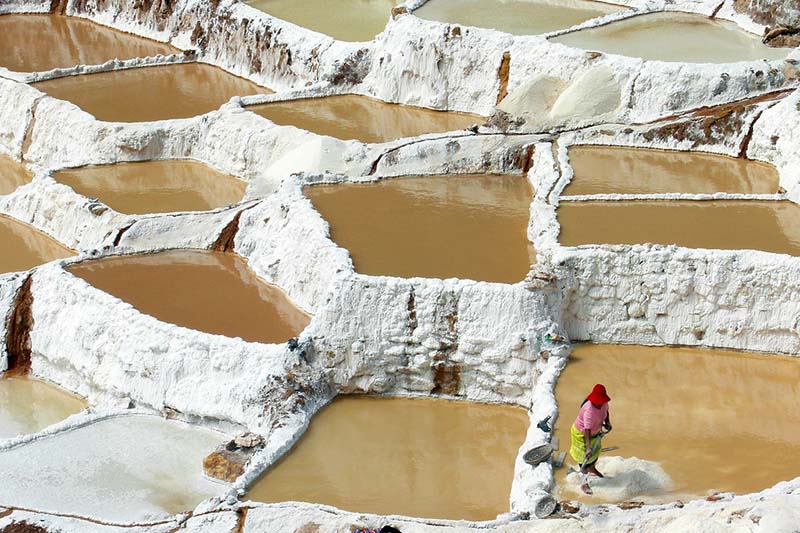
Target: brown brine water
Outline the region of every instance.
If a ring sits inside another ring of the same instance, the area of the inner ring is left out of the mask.
[[[766,59],[771,60],[783,59],[789,54],[789,49],[771,48],[763,44],[759,35],[749,33],[730,22],[710,19],[706,16],[681,13],[655,13],[636,16],[620,21],[597,27],[585,29],[551,38],[551,41],[579,48],[652,60],[673,62],[708,63],[726,63]]]
[[[47,235],[26,224],[5,216],[0,215],[0,249],[5,250],[0,256],[0,274],[27,270],[53,260],[65,258],[75,255],[74,252]]]
[[[345,140],[355,139],[367,143],[382,143],[405,137],[413,137],[428,133],[438,133],[465,129],[474,124],[483,124],[486,118],[476,115],[462,113],[435,111],[423,108],[386,103],[375,99],[353,95],[323,97],[285,101],[249,106],[247,109],[264,117],[279,125],[290,125],[315,133]]]
[[[532,190],[525,177],[505,175],[444,175],[440,176],[389,178],[373,183],[306,186],[305,193],[330,225],[332,240],[350,252],[356,271],[366,274],[405,277],[458,278],[507,283],[522,281],[535,261],[535,253],[527,236]]]
[[[19,187],[32,181],[32,175],[22,163],[16,161],[8,156],[0,154],[0,195],[10,194]]]
[[[86,401],[46,382],[21,376],[0,376],[0,439],[12,438],[21,435],[35,433],[70,416],[83,410],[87,406]]]
[[[574,146],[569,148],[569,159],[574,172],[574,177],[564,191],[564,195],[682,193],[718,193],[774,194],[779,190],[779,175],[774,166],[764,163],[714,154],[620,147],[598,146]]]
[[[616,201],[562,202],[557,210],[558,220],[561,226],[559,240],[565,247],[586,244],[626,244],[649,243],[667,245],[674,244],[691,248],[724,249],[749,249],[800,256],[800,206],[787,201],[770,201],[717,200],[711,201]]]
[[[166,160],[91,166],[64,170],[54,173],[54,179],[69,186],[79,194],[98,199],[116,211],[127,214],[139,214],[209,210],[241,202],[246,188],[246,183],[198,162],[183,160]]]
[[[113,59],[126,59],[179,53],[180,51],[172,46],[122,32],[82,19],[48,14],[24,15],[0,15],[0,66],[19,72],[37,72],[80,65],[98,65]]]
[[[296,308],[280,289],[259,279],[243,260],[235,254],[199,251],[168,251],[151,254],[108,258],[83,262],[70,267],[69,271],[94,286],[130,304],[143,313],[148,314],[162,321],[209,333],[241,338],[250,342],[281,343],[298,335],[309,323],[309,316]]]
[[[426,19],[493,29],[517,35],[540,34],[571,27],[593,18],[620,11],[622,7],[598,2],[582,0],[429,0],[413,12],[416,16]]]
[[[526,410],[512,407],[431,399],[344,397],[336,400],[317,415],[298,443],[248,491],[246,498],[264,502],[301,501],[330,505],[349,511],[434,518],[486,520],[508,511],[515,459],[524,440],[529,422]]]
[[[137,68],[61,78],[35,83],[33,86],[53,97],[69,101],[102,121],[119,122],[140,122],[193,117],[215,110],[235,96],[272,93],[272,91],[207,64],[190,63]]]
[[[344,41],[368,41],[383,30],[388,22],[392,9],[399,3],[394,0],[336,0],[335,4],[329,0],[244,0],[247,4],[276,17]]]
[[[632,457],[659,462],[675,485],[666,493],[650,495],[664,501],[680,497],[705,495],[709,491],[755,492],[800,475],[800,412],[795,408],[800,389],[800,359],[696,348],[595,345],[582,345],[576,347],[556,386],[556,396],[560,413],[556,428],[561,450],[568,450],[570,429],[581,403],[595,383],[603,383],[608,390],[613,431],[603,439],[603,447],[620,447],[602,455]],[[560,487],[564,486],[565,467],[556,473]]]

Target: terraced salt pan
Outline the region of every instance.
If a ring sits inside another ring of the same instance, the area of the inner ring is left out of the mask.
[[[305,0],[301,2],[294,0],[244,0],[249,5],[274,16],[312,30],[326,34],[341,41],[369,41],[382,31],[390,17],[391,11],[400,2],[396,0],[337,0],[334,4],[327,0]]]
[[[634,17],[601,26],[585,29],[551,38],[553,42],[584,49],[660,61],[698,63],[727,63],[765,59],[774,60],[785,58],[790,49],[772,48],[765,46],[758,35],[747,33],[734,24],[726,21],[712,20],[705,16],[682,13],[654,13]]]
[[[73,252],[45,234],[28,225],[5,216],[0,216],[0,250],[4,250],[0,255],[0,274],[27,270],[47,262],[72,256]]]
[[[82,19],[55,15],[39,14],[35,15],[0,15],[0,67],[19,72],[37,72],[80,65],[98,65],[113,59],[126,59],[178,53],[178,49],[168,45],[126,33]]]
[[[290,125],[322,135],[326,135],[345,140],[356,139],[366,143],[380,143],[406,137],[413,137],[429,133],[438,133],[465,129],[471,125],[485,122],[484,118],[477,115],[462,113],[436,111],[415,107],[387,103],[370,98],[354,95],[342,95],[326,97],[284,101],[251,106],[246,108],[280,125]]]
[[[166,322],[209,333],[241,338],[250,342],[281,343],[298,335],[309,322],[309,317],[293,305],[281,290],[260,280],[241,258],[231,253],[178,250],[144,255],[113,257],[79,263],[69,268],[70,272],[84,279],[92,285],[129,303],[140,311]]]
[[[0,377],[0,439],[6,439],[26,434],[35,433],[70,416],[83,410],[87,406],[85,401],[64,391],[53,385],[39,380],[18,376]]]
[[[586,244],[626,244],[649,243],[668,245],[675,244],[686,247],[734,250],[747,249],[794,255],[800,255],[800,206],[787,201],[769,201],[715,200],[711,201],[666,201],[562,202],[557,211],[561,232],[558,238],[562,245],[571,246]]]
[[[235,96],[272,93],[272,91],[207,64],[191,63],[138,68],[66,77],[35,83],[33,86],[53,97],[70,101],[102,121],[117,122],[140,122],[193,117],[215,110]]]
[[[491,519],[507,511],[516,455],[525,438],[529,418],[524,410],[513,407],[429,399],[347,397],[336,400],[316,417],[295,448],[253,485],[246,497],[263,502],[304,501],[331,505],[347,510],[380,514],[479,520]]]
[[[90,166],[58,171],[52,176],[59,182],[69,186],[78,193],[91,198],[96,198],[118,212],[128,214],[140,214],[210,210],[240,202],[244,195],[246,183],[201,163],[187,160],[166,160]]]
[[[714,154],[620,147],[598,146],[571,146],[569,150],[569,160],[575,175],[564,191],[563,195],[680,193],[710,194],[720,192],[730,193],[763,194],[778,193],[779,175],[774,167],[764,163]]]
[[[332,239],[350,252],[356,271],[366,274],[405,277],[460,278],[508,283],[522,281],[535,261],[535,252],[527,237],[532,191],[526,177],[505,175],[443,175],[439,176],[392,178],[366,184],[319,185],[305,188],[304,192],[330,225]]]
[[[166,518],[175,513],[191,510],[204,499],[223,493],[226,486],[206,479],[202,474],[202,459],[227,438],[224,434],[153,416],[140,415],[111,418],[34,441],[8,450],[0,451],[0,469],[3,473],[3,482],[0,486],[0,505],[90,517],[101,520],[119,522],[139,522]]]
[[[800,359],[696,348],[597,345],[577,346],[555,387],[560,414],[556,429],[563,450],[568,448],[569,431],[582,401],[596,382],[605,384],[611,397],[610,412],[614,429],[603,441],[603,447],[618,446],[618,450],[604,453],[598,467],[618,467],[619,458],[638,458],[659,463],[673,483],[659,491],[657,483],[651,485],[655,490],[645,494],[657,501],[672,501],[678,497],[705,495],[709,491],[755,492],[800,475],[800,413],[794,408],[800,389]],[[591,482],[597,497],[593,501],[637,498],[643,494],[624,492],[625,485],[646,482],[644,467],[637,471],[624,468],[614,476]],[[578,495],[569,491],[574,485],[565,483],[566,468],[557,473],[562,497],[574,498]]]
[[[0,154],[0,195],[4,195],[12,192],[20,186],[30,182],[32,179],[32,174],[26,169],[24,165],[5,155]]]
[[[620,11],[622,7],[598,2],[582,0],[429,0],[413,13],[423,19],[494,29],[516,35],[526,35],[541,34],[572,27],[592,18],[599,17]]]

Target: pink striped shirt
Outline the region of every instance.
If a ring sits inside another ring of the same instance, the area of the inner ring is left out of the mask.
[[[584,431],[589,430],[592,437],[601,431],[602,425],[606,418],[609,406],[608,403],[603,404],[598,410],[589,400],[581,406],[574,424],[579,431]]]

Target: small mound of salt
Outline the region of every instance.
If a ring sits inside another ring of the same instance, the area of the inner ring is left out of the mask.
[[[617,456],[609,456],[598,459],[597,468],[604,474],[604,478],[589,476],[589,483],[596,499],[611,502],[617,502],[645,496],[653,496],[665,493],[672,488],[672,480],[659,463],[640,459],[635,457],[625,458]],[[566,477],[564,490],[578,494],[582,494],[580,487],[585,480],[584,476],[576,472],[571,472]]]

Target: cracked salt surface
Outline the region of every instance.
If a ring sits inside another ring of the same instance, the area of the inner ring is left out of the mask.
[[[14,506],[49,512],[88,516],[101,520],[115,522],[141,522],[168,518],[172,514],[193,509],[201,500],[224,492],[225,485],[208,480],[202,476],[202,459],[227,437],[221,433],[154,416],[134,415],[106,419],[81,427],[64,431],[8,450],[0,451],[0,470],[4,473],[0,487],[0,506]]]

